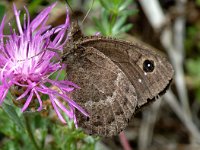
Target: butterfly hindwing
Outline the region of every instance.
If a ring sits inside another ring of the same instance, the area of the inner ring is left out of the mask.
[[[128,122],[131,118],[134,112],[137,105],[137,98],[135,89],[129,80],[119,67],[112,62],[109,58],[99,51],[94,48],[86,48],[83,55],[78,58],[73,64],[70,64],[68,70],[67,68],[68,78],[70,80],[81,86],[81,89],[77,90],[72,93],[72,98],[89,113],[90,117],[89,119],[85,117],[78,113],[77,114],[78,121],[78,125],[84,129],[87,133],[92,134],[97,134],[103,136],[110,136],[115,135],[125,128]]]

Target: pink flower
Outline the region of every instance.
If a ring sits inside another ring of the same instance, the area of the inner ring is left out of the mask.
[[[72,100],[67,95],[76,88],[80,88],[75,84],[66,80],[61,81],[48,79],[50,75],[55,72],[63,69],[59,62],[51,61],[57,54],[47,49],[62,50],[63,46],[66,42],[66,31],[69,26],[69,19],[68,12],[65,23],[56,27],[52,28],[50,25],[46,25],[47,19],[48,21],[49,14],[53,7],[57,4],[55,3],[45,9],[37,16],[31,22],[29,12],[25,6],[26,14],[23,25],[21,24],[19,16],[20,16],[20,12],[16,9],[15,5],[13,5],[16,22],[17,24],[18,32],[13,29],[10,24],[10,35],[4,35],[3,33],[5,21],[5,15],[2,21],[0,27],[0,83],[1,81],[0,90],[0,103],[1,105],[11,87],[16,86],[25,89],[23,93],[16,100],[20,101],[25,98],[27,98],[21,110],[24,111],[29,107],[29,105],[35,96],[39,103],[38,111],[42,110],[42,105],[43,101],[40,95],[43,94],[48,95],[51,101],[52,105],[60,120],[65,124],[65,120],[61,113],[62,110],[70,119],[74,119],[75,124],[77,125],[75,116],[74,112],[75,108],[77,109],[86,116],[89,116],[83,109]],[[59,92],[50,88],[50,87],[46,85],[47,83],[56,86],[60,90]],[[65,105],[57,98],[62,98],[63,101],[67,102],[69,107],[65,107]]]

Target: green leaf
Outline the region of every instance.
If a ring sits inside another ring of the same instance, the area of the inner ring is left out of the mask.
[[[113,3],[112,7],[113,5],[112,10],[112,12],[116,14],[118,14],[120,10],[119,9],[123,2],[122,0],[114,0],[112,1]]]
[[[131,16],[138,13],[138,10],[134,9],[132,10],[125,10],[120,13],[119,16]]]
[[[103,8],[102,9],[101,17],[99,18],[94,19],[95,25],[97,26],[95,26],[98,32],[101,32],[102,35],[107,36],[115,36],[120,33],[125,32],[126,32],[132,28],[132,25],[130,24],[126,25],[127,18],[132,15],[138,12],[138,11],[134,9],[128,10],[127,7],[134,1],[130,0],[114,0],[110,1],[106,0],[99,0],[100,3]]]
[[[105,31],[103,26],[99,21],[97,18],[93,18],[93,20],[96,26],[97,31],[101,33],[103,35],[105,35],[104,32]]]
[[[6,113],[13,121],[16,125],[22,129],[26,129],[23,127],[25,127],[23,123],[15,110],[16,109],[12,106],[8,104],[4,103],[3,102],[2,107],[3,109]]]
[[[110,6],[108,2],[108,0],[99,0],[100,4],[107,10],[110,10]]]
[[[133,26],[132,24],[127,24],[121,28],[119,32],[120,33],[128,32]]]
[[[112,30],[114,33],[118,31],[125,23],[126,22],[127,16],[121,16],[123,17],[119,17],[119,18],[112,29]]]
[[[102,26],[103,28],[106,32],[107,34],[109,32],[110,24],[108,20],[109,16],[108,12],[105,10],[103,10],[101,18],[102,18]]]
[[[121,11],[127,8],[132,2],[132,0],[125,0],[124,3],[121,4],[119,8],[119,11]]]

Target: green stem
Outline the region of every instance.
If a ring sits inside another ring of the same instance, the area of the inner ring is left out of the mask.
[[[26,127],[29,137],[33,144],[36,150],[40,150],[39,146],[38,146],[33,134],[32,130],[31,129],[31,125],[29,119],[29,118],[26,114],[24,115]]]
[[[117,14],[113,13],[111,17],[110,30],[110,35],[114,34],[112,33],[112,29],[116,22],[117,16]]]

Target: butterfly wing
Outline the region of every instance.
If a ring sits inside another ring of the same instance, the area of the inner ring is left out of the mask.
[[[67,71],[69,80],[70,80],[79,85],[82,88],[72,93],[72,98],[89,113],[90,117],[88,119],[78,112],[76,113],[78,124],[81,127],[89,134],[96,134],[102,136],[111,136],[115,135],[120,132],[126,127],[134,112],[137,105],[137,100],[136,91],[134,87],[122,70],[108,57],[98,50],[92,47],[85,47],[83,52],[81,56],[77,59],[73,59],[73,63],[68,61]],[[70,60],[72,58],[66,58],[66,60]]]
[[[82,88],[72,93],[72,98],[89,113],[90,117],[89,119],[85,118],[82,114],[76,112],[78,125],[84,129],[88,134],[96,134],[102,136],[112,136],[117,134],[127,126],[128,122],[133,115],[136,109],[141,107],[151,101],[159,95],[165,92],[172,79],[173,73],[173,68],[166,58],[153,50],[137,42],[129,42],[103,37],[94,36],[92,37],[86,37],[80,40],[73,49],[72,55],[67,54],[65,57],[66,62],[68,65],[67,72],[69,76],[69,79],[79,85]]]
[[[116,66],[118,66],[127,77],[131,83],[135,88],[138,101],[137,109],[144,105],[153,100],[158,96],[166,91],[172,79],[174,73],[173,69],[171,65],[166,58],[166,57],[161,54],[152,48],[144,45],[144,43],[140,43],[139,41],[135,42],[129,42],[105,37],[94,36],[90,37],[85,37],[80,45],[84,47],[93,47],[101,52],[113,61]],[[148,65],[150,65],[151,70],[148,69]],[[151,62],[150,64],[147,62]]]

